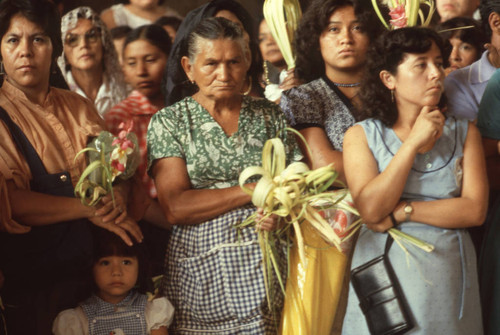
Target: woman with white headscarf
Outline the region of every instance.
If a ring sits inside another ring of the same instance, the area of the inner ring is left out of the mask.
[[[89,7],[79,7],[65,14],[62,19],[61,30],[64,47],[63,53],[58,60],[58,64],[70,89],[91,100],[102,117],[114,105],[126,98],[127,94],[126,86],[109,30],[97,14]]]

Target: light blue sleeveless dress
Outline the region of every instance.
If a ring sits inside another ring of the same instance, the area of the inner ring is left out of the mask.
[[[431,254],[412,246],[406,246],[410,254],[409,261],[401,248],[394,242],[389,252],[390,262],[397,276],[404,295],[408,303],[415,326],[408,334],[422,334],[479,335],[483,333],[476,264],[476,257],[474,248],[468,232],[463,229],[444,229],[416,222],[409,222],[400,224],[401,231],[432,244],[435,248]],[[425,201],[457,197],[461,192],[463,149],[468,128],[468,121],[447,117],[443,134],[431,151],[425,154],[418,154],[408,178],[402,198],[413,201]],[[369,119],[359,123],[364,129],[370,149],[377,162],[379,171],[384,171],[391,160],[402,144],[392,129],[385,126],[378,120]],[[355,248],[351,270],[383,254],[387,234],[374,232],[363,227]],[[370,334],[357,297],[350,284],[349,299],[342,334],[347,335]]]

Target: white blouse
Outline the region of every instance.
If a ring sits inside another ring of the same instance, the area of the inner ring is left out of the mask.
[[[87,318],[81,307],[77,307],[77,308],[65,310],[59,313],[53,324],[52,332],[56,335],[89,335],[88,322]],[[148,302],[146,306],[145,314],[148,333],[149,335],[152,329],[157,329],[163,326],[167,327],[172,323],[174,312],[174,307],[165,296]]]
[[[117,4],[110,7],[113,13],[113,16],[116,26],[128,26],[133,29],[143,25],[146,25],[154,23],[149,20],[136,15],[128,10],[123,4]],[[172,9],[165,7],[165,12],[164,16],[173,16],[181,18],[177,12]]]

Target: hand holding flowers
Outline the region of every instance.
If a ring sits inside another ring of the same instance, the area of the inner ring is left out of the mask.
[[[106,131],[101,132],[86,148],[79,152],[75,158],[86,152],[88,156],[89,164],[82,174],[75,188],[75,194],[84,205],[95,208],[94,215],[88,218],[94,224],[118,234],[130,246],[132,242],[127,232],[131,234],[137,241],[142,241],[142,234],[136,222],[127,216],[128,185],[123,183],[112,185],[118,179],[123,181],[133,176],[140,160],[136,135],[130,132],[133,126],[131,123],[127,128],[123,122],[119,127],[121,131],[117,137]]]

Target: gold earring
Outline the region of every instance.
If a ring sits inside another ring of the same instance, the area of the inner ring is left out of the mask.
[[[394,89],[392,89],[390,90],[391,94],[391,101],[394,102]]]

